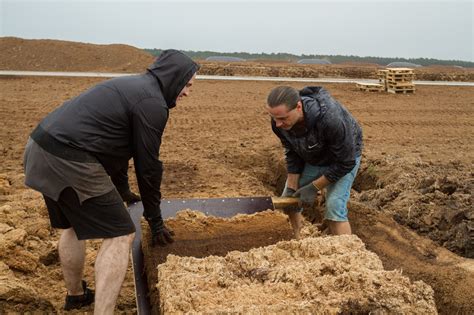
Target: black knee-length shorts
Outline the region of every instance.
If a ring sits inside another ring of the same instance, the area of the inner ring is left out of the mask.
[[[103,195],[86,199],[81,205],[76,193],[72,188],[68,187],[62,191],[58,200],[56,201],[44,195],[45,202],[48,209],[51,224],[53,228],[67,229],[72,227],[74,230],[79,240],[111,238],[130,234],[135,232],[135,226],[117,190],[115,189]]]

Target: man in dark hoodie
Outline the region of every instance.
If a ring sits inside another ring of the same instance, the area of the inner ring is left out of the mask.
[[[285,187],[282,196],[286,197],[291,196],[300,198],[301,203],[305,206],[312,207],[316,198],[323,188],[327,189],[325,218],[328,224],[330,233],[335,235],[346,234],[351,234],[351,229],[347,215],[347,203],[349,199],[351,187],[360,164],[362,145],[362,129],[347,109],[330,96],[328,92],[322,87],[305,87],[300,91],[288,86],[280,86],[273,89],[267,97],[267,110],[272,118],[271,125],[274,132],[280,139],[285,149],[288,175]],[[289,218],[298,239],[302,223],[302,216],[300,212],[288,212]]]
[[[42,193],[48,210],[52,227],[64,229],[59,240],[58,249],[67,291],[65,310],[79,308],[94,302],[94,291],[90,290],[82,279],[85,256],[85,239],[103,239],[95,264],[95,314],[113,314],[117,297],[127,270],[129,253],[135,230],[134,225],[124,204],[120,194],[129,191],[126,172],[129,159],[133,158],[139,188],[144,207],[144,216],[150,226],[153,243],[163,246],[173,241],[172,232],[165,227],[160,211],[162,166],[159,156],[162,136],[166,125],[170,109],[183,97],[188,96],[199,66],[179,51],[169,50],[163,52],[144,74],[117,78],[100,83],[65,103],[45,117],[31,134],[25,152],[24,164],[26,185]]]

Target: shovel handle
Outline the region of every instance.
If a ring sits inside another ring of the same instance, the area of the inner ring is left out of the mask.
[[[283,209],[290,206],[298,206],[299,202],[299,198],[293,197],[273,197],[271,198],[275,209]]]

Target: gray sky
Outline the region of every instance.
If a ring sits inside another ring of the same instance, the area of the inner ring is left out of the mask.
[[[297,54],[332,54],[393,57],[418,57],[474,61],[473,24],[474,8],[473,1],[453,0],[430,1],[426,0],[411,1],[405,0],[349,1],[334,0],[330,1],[304,1],[300,2],[255,0],[251,1],[182,1],[105,0],[89,1],[74,0],[52,1],[0,0],[0,36],[13,36],[31,39],[57,39],[101,44],[122,43],[141,48],[173,48],[185,50],[208,50],[224,52],[244,51],[257,53],[286,52]]]

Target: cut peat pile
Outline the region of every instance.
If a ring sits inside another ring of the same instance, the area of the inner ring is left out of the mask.
[[[382,312],[432,314],[437,314],[431,287],[420,281],[412,282],[398,271],[384,271],[381,261],[376,255],[366,250],[363,243],[355,235],[341,237],[307,238],[298,241],[283,241],[267,247],[253,249],[248,252],[230,252],[224,257],[211,256],[203,259],[188,257],[168,256],[167,262],[158,267],[158,288],[160,293],[161,311],[165,313],[256,313],[260,314],[321,313],[377,313]]]

